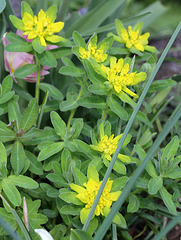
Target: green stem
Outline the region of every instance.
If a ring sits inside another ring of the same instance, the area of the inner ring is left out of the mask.
[[[77,108],[73,109],[72,109],[69,117],[67,125],[67,129],[70,129],[71,121],[73,118]],[[83,90],[82,89],[82,85],[81,88],[77,97],[76,101],[78,101],[82,95]]]
[[[42,105],[41,104],[40,112],[37,123],[37,128],[40,128],[40,126],[42,118],[44,112],[44,108],[45,108],[49,93],[49,91],[47,90],[44,97]]]
[[[35,98],[36,96],[38,103],[39,101],[39,91],[40,77],[40,63],[38,58],[36,55],[36,59],[37,71],[37,78],[36,85]]]
[[[107,109],[104,109],[102,115],[101,120],[104,121],[106,120],[107,114]]]
[[[115,240],[119,239],[117,237],[117,229],[115,224],[112,224],[112,230],[113,238],[111,239]]]

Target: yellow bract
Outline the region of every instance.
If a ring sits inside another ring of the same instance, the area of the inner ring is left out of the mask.
[[[122,42],[125,44],[127,48],[131,48],[133,46],[138,50],[143,52],[145,50],[144,46],[148,44],[148,39],[150,35],[149,33],[146,33],[142,35],[139,35],[139,30],[134,31],[132,28],[132,26],[128,26],[128,30],[124,29],[126,28],[121,29],[121,35],[122,39],[121,43]]]
[[[129,70],[130,67],[128,63],[124,64],[124,60],[122,58],[117,61],[116,57],[111,57],[110,60],[110,67],[106,67],[103,65],[101,65],[102,72],[103,71],[106,75],[108,80],[111,86],[115,91],[115,92],[119,94],[122,90],[123,91],[127,93],[133,97],[138,97],[138,95],[133,92],[129,89],[128,90],[127,86],[131,86],[136,84],[141,81],[143,81],[146,79],[146,75],[147,76],[145,72],[139,72],[141,73],[134,72],[130,73]]]
[[[41,9],[39,13],[38,12],[38,16],[39,17],[35,16],[34,17],[27,12],[25,12],[22,20],[24,25],[24,31],[23,35],[28,35],[28,39],[33,39],[37,37],[39,37],[41,45],[44,46],[46,46],[46,42],[45,40],[55,43],[59,42],[62,38],[56,35],[53,35],[53,33],[55,33],[59,32],[63,28],[64,24],[65,23],[61,22],[54,23],[50,17]]]
[[[90,178],[88,182],[83,184],[84,187],[71,183],[70,185],[71,189],[77,192],[78,194],[76,197],[82,202],[86,204],[85,206],[86,207],[81,210],[84,212],[84,209],[90,210],[90,208],[91,208],[98,191],[102,182],[103,181],[97,182],[94,179]],[[116,201],[121,193],[121,191],[114,192],[110,193],[112,186],[113,181],[108,179],[108,180],[103,191],[96,208],[95,210],[95,214],[96,216],[103,215],[104,217],[104,208],[110,208],[112,204],[113,201]]]
[[[111,155],[114,154],[115,151],[117,147],[119,141],[121,137],[121,135],[118,135],[118,136],[114,138],[114,134],[112,134],[110,138],[106,135],[104,135],[101,139],[101,140],[98,145],[99,149],[100,147],[100,152],[104,152],[104,155],[107,160],[111,160]]]
[[[90,57],[94,59],[97,63],[101,63],[105,61],[109,55],[105,54],[105,50],[103,46],[100,46],[98,49],[97,45],[95,45],[91,44],[91,41],[88,45],[88,49],[87,51],[82,47],[79,48],[79,53],[81,58],[84,59],[88,59]]]

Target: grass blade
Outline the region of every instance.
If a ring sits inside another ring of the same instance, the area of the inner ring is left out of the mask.
[[[8,235],[12,237],[12,239],[17,240],[21,240],[23,239],[19,237],[9,225],[10,224],[7,224],[0,216],[0,224],[3,228],[8,234]]]
[[[154,70],[150,76],[146,85],[142,93],[134,110],[129,120],[117,147],[116,151],[115,152],[104,177],[101,185],[98,192],[90,211],[86,221],[83,227],[83,230],[87,230],[88,227],[94,213],[94,212],[106,183],[113,168],[115,162],[123,144],[130,129],[136,116],[143,101],[154,78],[156,75],[168,52],[173,43],[181,28],[181,22],[180,22],[177,27],[170,40],[163,52],[157,64],[156,65]],[[117,212],[117,208],[113,207],[107,218],[104,221],[102,225],[95,236],[96,240],[98,239],[101,240],[111,223],[113,218],[112,218],[115,214],[114,209],[116,208]],[[119,204],[118,210],[124,201],[123,196],[123,194],[122,193],[121,197],[123,201],[118,201],[114,204]],[[126,192],[125,195],[126,197],[129,192]],[[129,191],[130,191],[132,187],[131,185]],[[140,167],[143,166],[144,165],[140,165]],[[138,175],[136,179],[140,176]],[[140,173],[142,172],[139,169]],[[135,176],[136,172],[134,175]]]

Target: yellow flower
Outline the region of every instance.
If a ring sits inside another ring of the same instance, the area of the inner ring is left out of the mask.
[[[97,146],[91,145],[91,148],[101,153],[103,153],[103,157],[107,159],[109,162],[111,159],[113,154],[114,154],[117,147],[120,139],[122,136],[122,134],[119,135],[114,138],[114,134],[113,134],[109,137],[106,135],[102,136],[100,141]],[[123,162],[128,163],[132,162],[131,161],[130,157],[127,156],[122,154],[118,154],[118,159],[119,159]]]
[[[142,22],[138,22],[132,29],[132,26],[128,26],[128,29],[124,28],[124,26],[120,20],[116,20],[116,25],[117,35],[110,33],[109,34],[110,36],[114,36],[114,39],[115,41],[123,43],[131,52],[136,52],[133,50],[137,50],[143,52],[146,50],[147,51],[153,52],[156,51],[156,48],[151,46],[148,46],[148,39],[150,35],[151,34],[147,32],[147,33],[141,35],[143,24]]]
[[[55,23],[49,14],[45,12],[41,9],[38,14],[38,18],[37,16],[33,16],[27,12],[25,12],[23,17],[22,19],[24,26],[23,30],[24,32],[23,36],[24,35],[28,35],[28,39],[34,39],[37,37],[38,37],[42,46],[46,46],[46,40],[51,42],[56,43],[62,40],[61,36],[53,35],[53,33],[57,33],[61,31],[64,25],[64,23],[63,22],[59,22]]]
[[[79,48],[79,50],[80,58],[85,59],[93,58],[97,63],[104,63],[108,56],[106,53],[106,52],[110,46],[109,46],[108,42],[105,42],[102,44],[97,45],[97,35],[95,34],[90,40],[87,45],[86,49],[82,47]]]
[[[92,171],[91,172],[91,177],[89,173],[87,182],[83,184],[83,187],[73,183],[70,184],[70,188],[79,194],[75,195],[81,202],[85,204],[84,208],[81,210],[80,215],[81,222],[84,223],[86,219],[93,204],[95,198],[102,182],[103,181],[99,181],[99,177],[97,171],[93,165],[89,165],[88,172]],[[121,193],[121,191],[111,192],[112,184],[113,184],[113,180],[108,179],[95,210],[94,215],[99,216],[101,215],[104,216],[110,208],[113,202],[117,200]]]
[[[136,98],[139,96],[126,87],[128,86],[132,86],[140,82],[145,80],[147,75],[145,72],[139,72],[141,73],[134,72],[130,73],[129,71],[130,67],[128,63],[124,63],[124,61],[122,58],[117,61],[116,57],[111,57],[110,60],[110,67],[106,67],[103,65],[101,65],[101,68],[104,74],[106,74],[106,76],[109,82],[109,84],[115,91],[118,94],[118,96],[121,91],[125,92],[131,96]]]

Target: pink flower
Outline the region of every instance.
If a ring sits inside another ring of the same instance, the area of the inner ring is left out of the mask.
[[[13,74],[16,69],[26,64],[33,64],[35,63],[33,57],[33,55],[25,52],[10,52],[4,51],[4,60],[5,70],[8,71],[13,78],[15,82],[17,82]],[[37,72],[34,73],[25,77],[24,80],[28,81],[29,82],[36,82],[36,80]],[[49,71],[45,71],[51,68],[43,65],[43,69],[40,72],[41,79],[43,79],[45,75],[49,74]],[[16,34],[22,37],[28,41],[31,42],[33,40],[28,40],[27,37],[28,36],[22,36],[23,31],[22,33],[20,30],[17,30]],[[6,34],[4,34],[3,37],[3,42],[4,48],[8,43],[9,45],[9,41],[6,38]],[[53,45],[47,45],[47,49],[46,50],[57,48],[57,46]]]

